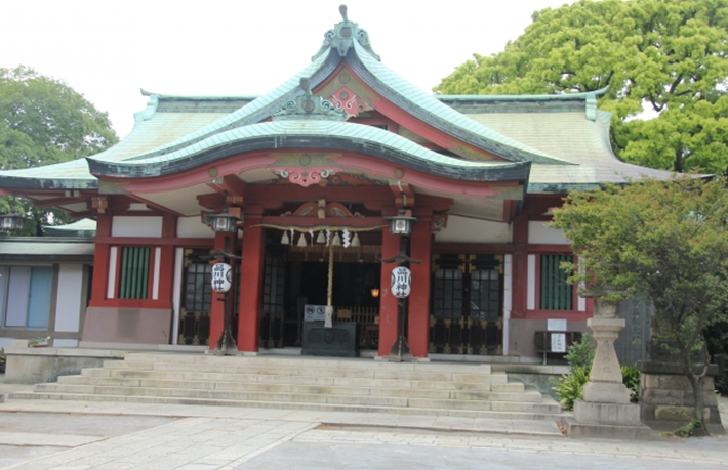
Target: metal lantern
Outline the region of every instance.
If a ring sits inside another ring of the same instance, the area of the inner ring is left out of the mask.
[[[0,216],[0,230],[11,231],[20,231],[24,230],[27,218],[16,214],[5,214]]]
[[[227,209],[225,209],[219,214],[210,214],[205,217],[209,221],[211,229],[216,232],[227,232],[234,233],[237,229],[237,223],[243,221],[243,219],[228,213]]]
[[[411,211],[400,210],[398,215],[393,217],[387,217],[384,219],[389,220],[390,224],[390,230],[393,235],[403,236],[407,236],[411,235],[412,229],[412,225],[417,218],[411,217]]]
[[[220,293],[225,293],[230,290],[232,283],[232,268],[230,264],[220,262],[213,265],[212,270],[211,286],[214,291]]]
[[[398,298],[405,298],[409,296],[411,289],[411,272],[407,267],[399,266],[392,269],[391,280],[391,291],[394,296]]]

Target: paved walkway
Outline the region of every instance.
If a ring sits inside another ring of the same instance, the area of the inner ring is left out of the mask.
[[[312,468],[452,468],[456,461],[459,468],[483,468],[486,461],[489,469],[538,467],[543,469],[600,466],[604,468],[651,468],[663,470],[683,468],[688,464],[695,469],[728,468],[728,438],[724,436],[696,439],[669,439],[656,436],[652,441],[600,440],[576,440],[564,438],[553,423],[506,420],[481,420],[419,416],[405,416],[369,413],[336,413],[99,401],[9,400],[0,404],[0,459],[3,446],[16,449],[38,446],[46,450],[37,454],[21,455],[13,461],[0,464],[0,468],[31,470],[74,470],[179,469],[183,470]],[[73,427],[54,422],[51,418],[87,416],[95,420],[93,424]],[[31,432],[18,428],[3,431],[12,415],[16,420],[26,417],[36,423]],[[119,419],[138,419],[138,429],[124,429]],[[0,384],[0,393],[17,387],[10,384]],[[118,428],[118,435],[109,435],[108,428]],[[721,398],[724,412],[728,409],[728,400]]]

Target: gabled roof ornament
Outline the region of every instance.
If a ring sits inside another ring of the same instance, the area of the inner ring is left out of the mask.
[[[311,79],[304,77],[300,79],[299,86],[304,93],[286,102],[283,108],[280,112],[273,114],[273,120],[297,120],[308,119],[313,120],[346,121],[350,115],[340,110],[329,101],[321,96],[314,95],[311,91]]]
[[[380,58],[372,49],[367,32],[359,28],[358,24],[350,21],[348,17],[348,6],[341,4],[339,8],[343,21],[334,26],[334,29],[330,30],[325,34],[323,43],[319,51],[313,56],[312,60],[315,60],[331,48],[336,49],[341,57],[346,57],[348,50],[354,46],[354,40],[357,40],[362,47],[373,57],[380,62]]]

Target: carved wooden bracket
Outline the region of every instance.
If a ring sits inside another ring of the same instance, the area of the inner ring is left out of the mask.
[[[282,178],[286,178],[290,182],[305,187],[319,183],[324,179],[337,172],[340,169],[329,167],[311,167],[307,168],[293,167],[272,167],[271,170]]]

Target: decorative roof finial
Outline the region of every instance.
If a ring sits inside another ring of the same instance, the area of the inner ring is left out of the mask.
[[[305,93],[288,101],[280,112],[273,114],[273,120],[317,120],[340,121],[346,121],[350,115],[340,110],[329,101],[321,96],[314,95],[311,90],[311,78],[302,76],[299,80],[299,87]]]
[[[309,77],[301,77],[299,83],[299,87],[305,92],[308,97],[312,94],[310,87],[311,85],[311,81]]]
[[[348,17],[348,6],[341,4],[339,8],[343,21],[335,25],[333,29],[326,32],[324,41],[319,51],[313,56],[312,60],[315,60],[331,49],[335,49],[341,57],[346,57],[350,49],[354,47],[354,41],[357,41],[375,60],[380,60],[379,56],[372,49],[367,32],[359,27],[356,23],[350,21]]]

